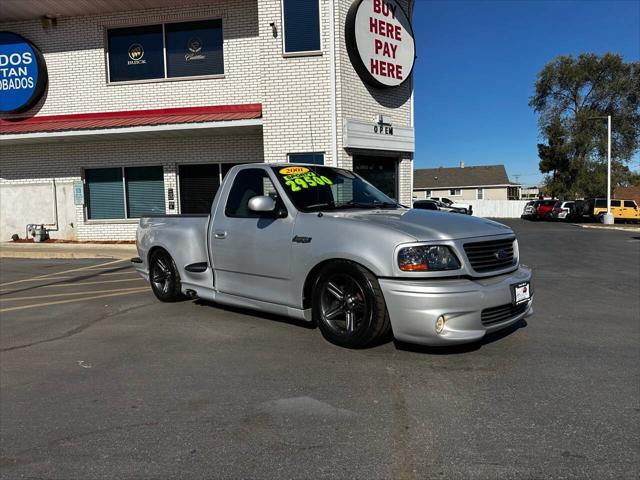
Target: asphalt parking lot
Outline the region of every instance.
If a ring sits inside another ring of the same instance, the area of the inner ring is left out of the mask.
[[[431,349],[388,343],[369,350],[350,351],[326,343],[318,331],[283,318],[218,307],[196,300],[162,305],[123,260],[0,260],[0,478],[92,479],[239,478],[487,479],[496,478],[639,478],[640,464],[640,233],[582,228],[565,224],[537,223],[509,221],[518,234],[522,261],[535,269],[535,315],[511,329],[465,348]]]

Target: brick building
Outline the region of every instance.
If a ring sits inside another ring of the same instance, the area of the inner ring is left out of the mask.
[[[52,237],[85,240],[133,240],[139,215],[149,212],[173,214],[205,212],[229,166],[250,162],[311,162],[353,169],[403,203],[411,202],[412,162],[414,148],[412,67],[415,49],[410,23],[410,0],[317,0],[302,2],[291,0],[131,0],[124,12],[121,0],[88,1],[27,0],[7,3],[0,12],[0,111],[0,237],[5,241],[14,233],[24,236],[26,224],[48,224]],[[28,86],[26,77],[37,63],[38,68],[31,105],[13,94]],[[358,54],[368,35],[375,48],[371,58]],[[382,44],[389,59],[386,69],[374,57],[383,58]],[[392,66],[397,53],[406,57],[404,65]],[[42,64],[20,54],[37,56],[40,50]]]

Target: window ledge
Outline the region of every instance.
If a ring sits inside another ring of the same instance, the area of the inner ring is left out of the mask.
[[[323,52],[320,50],[316,51],[296,52],[285,52],[282,54],[283,58],[307,57],[319,56],[323,56]]]
[[[140,219],[136,218],[134,219],[88,219],[83,223],[86,225],[92,225],[113,224],[135,224],[139,223]]]
[[[136,80],[122,81],[107,81],[106,85],[110,86],[133,85],[138,84],[161,83],[167,82],[184,81],[209,80],[218,79],[225,79],[225,74],[216,74],[214,75],[202,75],[198,76],[176,77],[165,78],[149,79]]]

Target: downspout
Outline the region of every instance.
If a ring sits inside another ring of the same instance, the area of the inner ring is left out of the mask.
[[[336,54],[335,23],[335,0],[330,0],[329,4],[330,40],[329,47],[331,51],[330,60],[330,88],[331,92],[330,96],[331,106],[331,143],[333,162],[333,166],[338,167],[338,152],[337,129],[337,95],[336,90],[337,86],[336,75]]]
[[[414,74],[412,73],[410,81],[411,82],[410,89],[411,87],[410,104],[410,127],[414,129],[414,150],[411,161],[410,183],[409,202],[409,206],[412,207],[413,205],[414,172],[415,168],[415,142],[416,134],[415,136],[414,109]],[[413,11],[415,3],[415,0],[411,0],[409,4],[409,11],[408,13],[410,22],[413,23]]]
[[[52,192],[53,202],[54,224],[45,224],[46,227],[55,227],[53,228],[47,228],[48,231],[58,231],[59,229],[58,215],[57,198],[57,189],[56,182],[55,178],[52,178]]]

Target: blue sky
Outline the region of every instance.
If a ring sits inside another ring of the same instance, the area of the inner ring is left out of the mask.
[[[537,144],[540,140],[535,115],[527,103],[533,92],[536,75],[546,63],[559,55],[592,52],[599,54],[609,51],[621,54],[626,61],[638,61],[640,57],[640,0],[606,1],[592,1],[448,0],[444,1],[416,0],[413,21],[418,57],[414,69],[415,92],[416,168],[455,166],[463,159],[466,165],[505,164],[512,181],[519,174],[519,181],[525,184],[535,184],[543,179],[538,170]],[[639,169],[636,155],[633,167]]]

